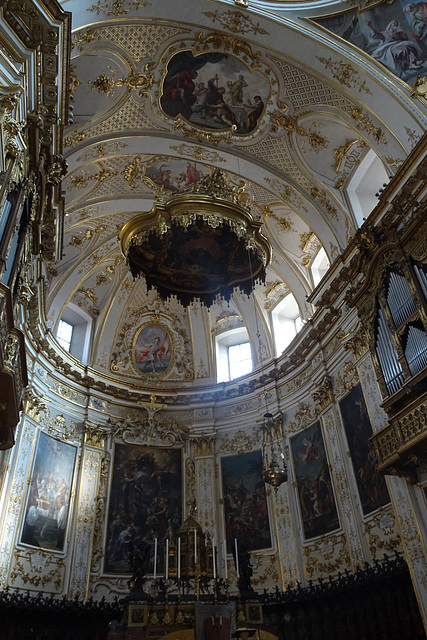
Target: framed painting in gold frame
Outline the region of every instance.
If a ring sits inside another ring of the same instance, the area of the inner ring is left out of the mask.
[[[139,604],[132,604],[128,606],[128,619],[127,623],[128,627],[145,627],[148,623],[148,606]]]

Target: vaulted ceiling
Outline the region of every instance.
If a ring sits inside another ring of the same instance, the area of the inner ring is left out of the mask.
[[[66,207],[63,260],[47,265],[46,317],[52,332],[67,306],[84,312],[93,321],[92,338],[87,362],[98,374],[138,388],[149,383],[130,356],[138,328],[155,318],[173,331],[176,362],[167,375],[156,380],[157,385],[198,380],[203,386],[215,377],[212,336],[224,327],[246,325],[251,336],[256,336],[259,321],[262,346],[259,360],[276,356],[270,311],[290,291],[295,296],[302,319],[308,319],[315,309],[306,301],[314,287],[312,266],[322,248],[329,263],[334,262],[376,201],[375,195],[387,176],[392,176],[424,129],[422,104],[411,97],[410,87],[360,50],[318,25],[320,18],[342,9],[342,3],[316,3],[258,2],[245,7],[238,3],[203,0],[193,1],[97,0],[67,0],[62,7],[72,13],[72,120],[66,130],[64,148],[69,170],[63,185]],[[123,224],[142,212],[149,211],[158,197],[165,199],[196,176],[208,174],[218,166],[235,186],[246,183],[254,216],[260,220],[273,249],[265,287],[258,286],[255,297],[260,320],[253,316],[254,302],[237,293],[229,304],[219,301],[208,311],[196,303],[185,310],[176,300],[163,304],[141,279],[134,281],[118,245],[117,234]],[[223,87],[236,129],[218,113],[194,109],[194,103],[177,113],[176,102],[188,90],[183,79],[177,81],[173,74],[187,68],[180,52],[190,57],[207,56],[192,79],[195,89],[206,87],[216,73],[216,87]],[[263,103],[257,112],[257,95]]]

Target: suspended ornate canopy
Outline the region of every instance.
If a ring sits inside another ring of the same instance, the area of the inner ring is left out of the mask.
[[[271,246],[261,232],[261,222],[255,220],[245,202],[248,197],[244,187],[237,188],[229,184],[220,170],[216,169],[212,174],[166,201],[154,205],[150,212],[142,213],[124,225],[119,234],[120,248],[127,259],[133,276],[144,276],[149,288],[155,288],[163,301],[175,295],[185,307],[196,298],[209,308],[219,295],[228,301],[236,287],[249,296],[256,281],[265,282],[266,268],[271,258]]]

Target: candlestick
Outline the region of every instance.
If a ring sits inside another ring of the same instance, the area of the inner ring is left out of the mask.
[[[155,538],[154,553],[154,579],[156,578],[157,566],[157,538]]]
[[[237,578],[239,578],[239,568],[238,553],[238,549],[237,538],[235,538],[235,552],[236,568]]]
[[[169,541],[170,540],[166,539],[166,561],[165,572],[165,576],[166,580],[168,579],[169,563],[169,556],[168,558],[169,550]]]
[[[226,581],[228,577],[227,557],[227,544],[225,539],[223,542],[223,546],[224,566],[224,575]]]
[[[197,561],[197,531],[198,530],[194,529],[194,563],[196,567]]]
[[[212,539],[212,545],[213,563],[213,578],[216,579],[216,571],[215,552],[215,539]]]
[[[179,536],[178,538],[178,550],[177,548],[178,561],[177,568],[178,566],[177,574],[178,580],[180,579],[181,575],[181,540]]]

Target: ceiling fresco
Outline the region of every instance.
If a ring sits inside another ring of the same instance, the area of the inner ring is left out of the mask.
[[[376,59],[339,34],[335,37],[329,16],[337,11],[334,3],[295,3],[286,11],[283,3],[257,3],[255,7],[213,1],[152,3],[133,0],[96,3],[68,0],[62,6],[73,14],[72,87],[73,118],[66,130],[64,145],[69,172],[64,182],[65,214],[63,260],[47,265],[46,315],[52,332],[67,306],[84,312],[93,325],[88,364],[102,374],[138,387],[145,384],[151,373],[133,357],[137,334],[154,318],[171,337],[168,365],[155,373],[156,384],[209,383],[215,376],[212,338],[220,320],[237,318],[253,337],[257,332],[253,315],[254,303],[259,311],[263,358],[275,357],[271,311],[289,291],[295,296],[302,320],[307,321],[315,310],[306,300],[315,287],[312,266],[321,250],[328,264],[334,263],[357,228],[359,213],[354,207],[355,177],[362,166],[382,166],[367,195],[371,208],[385,177],[393,175],[423,131],[421,105],[411,97],[411,88]],[[125,223],[211,173],[219,167],[233,186],[245,185],[252,213],[273,247],[265,286],[258,286],[251,300],[237,292],[228,304],[218,300],[208,311],[196,303],[185,309],[178,301],[162,303],[140,277],[133,281],[119,246],[118,234]]]

